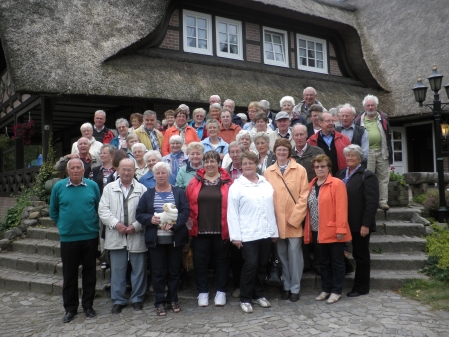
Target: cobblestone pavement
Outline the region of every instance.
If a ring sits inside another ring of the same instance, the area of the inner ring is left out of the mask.
[[[109,314],[112,306],[109,298],[97,298],[94,307],[98,314],[96,319],[86,319],[80,307],[78,316],[70,323],[62,324],[63,310],[61,296],[23,292],[0,290],[0,337],[13,336],[153,336],[279,336],[449,336],[449,314],[441,311],[433,311],[428,307],[389,291],[373,291],[369,295],[351,299],[344,296],[339,302],[331,305],[314,301],[315,293],[302,294],[299,302],[293,303],[271,298],[272,308],[263,309],[255,305],[253,314],[245,314],[241,312],[236,299],[228,299],[228,304],[221,308],[213,307],[213,298],[208,308],[198,308],[195,299],[187,298],[179,300],[183,310],[179,315],[167,311],[167,317],[157,317],[152,304],[153,298],[149,298],[141,312],[133,312],[129,306],[119,315]]]

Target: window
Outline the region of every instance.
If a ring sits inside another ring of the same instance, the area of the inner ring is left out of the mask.
[[[327,55],[327,48],[326,41],[321,39],[309,37],[303,35],[297,34],[298,52],[298,69],[328,74]]]
[[[289,67],[288,57],[288,53],[287,32],[285,31],[265,27],[263,28],[264,44],[264,63],[266,64],[285,67]]]
[[[243,60],[242,43],[242,27],[241,22],[223,18],[219,17],[216,17],[216,36],[217,52],[217,56],[222,57]]]
[[[213,55],[212,50],[212,36],[211,15],[184,10],[183,13],[184,51],[189,52],[209,55]]]

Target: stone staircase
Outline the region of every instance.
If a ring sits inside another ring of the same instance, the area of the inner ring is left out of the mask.
[[[413,213],[422,213],[419,208],[394,208],[387,212],[388,221],[383,211],[379,211],[377,215],[377,232],[371,236],[370,250],[371,254],[371,288],[376,289],[396,289],[405,281],[411,279],[427,279],[417,271],[426,265],[427,256],[423,251],[426,242],[424,238],[426,232],[424,225],[410,222]],[[15,290],[29,290],[35,292],[51,293],[57,295],[62,294],[62,264],[60,258],[59,235],[54,223],[50,218],[40,218],[38,227],[28,227],[26,239],[21,239],[14,241],[9,250],[0,252],[0,288]],[[301,289],[306,290],[320,289],[320,278],[311,271],[303,274]],[[97,295],[110,296],[101,289],[109,281],[109,271],[104,272],[97,266]],[[192,272],[185,277],[184,287],[179,296],[190,297],[196,296]],[[354,273],[347,275],[346,287],[351,287]],[[278,290],[273,288],[268,290],[269,292]]]

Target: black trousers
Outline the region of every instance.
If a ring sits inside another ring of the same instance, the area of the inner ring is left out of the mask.
[[[354,280],[354,285],[352,290],[364,294],[369,293],[370,285],[370,253],[369,248],[370,234],[364,237],[360,236],[360,232],[351,232],[352,236],[353,256],[356,263],[356,268]]]
[[[222,292],[227,292],[227,284],[229,276],[230,261],[229,252],[230,252],[229,241],[223,241],[221,234],[199,234],[198,236],[193,238],[192,243],[194,274],[196,286],[199,293],[208,293],[209,291],[208,273],[210,261],[213,261],[213,266],[215,270],[215,276],[216,290]]]
[[[96,277],[96,258],[98,250],[98,238],[94,239],[70,242],[61,242],[60,245],[63,273],[63,304],[66,312],[76,312],[79,305],[78,278],[78,270],[80,264],[82,267],[82,307],[85,309],[93,306],[95,293]]]
[[[317,231],[312,231],[312,236],[313,242],[312,242],[308,244],[303,244],[302,247],[304,263],[304,270],[308,270],[312,268],[316,270],[320,268],[320,265],[319,250],[317,247]],[[313,252],[314,257],[312,260],[311,254]]]
[[[321,262],[321,276],[322,292],[341,294],[343,288],[345,276],[345,271],[344,250],[345,242],[335,242],[333,243],[318,244],[318,246]]]
[[[242,250],[237,248],[235,245],[231,244],[230,253],[231,253],[230,260],[230,265],[233,277],[233,285],[235,289],[240,287],[240,283],[243,264]]]
[[[177,293],[181,277],[181,270],[183,246],[174,247],[173,244],[159,244],[153,248],[149,248],[152,268],[152,283],[155,296],[155,308],[162,304],[174,302],[178,302],[178,297]],[[167,281],[168,291],[165,297],[165,287]]]
[[[267,274],[266,268],[271,251],[271,246],[272,238],[265,238],[267,239],[254,240],[256,241],[243,242],[242,253],[243,261],[244,261],[241,275],[240,290],[240,301],[244,303],[250,303],[254,297],[256,299],[264,297],[264,281]]]

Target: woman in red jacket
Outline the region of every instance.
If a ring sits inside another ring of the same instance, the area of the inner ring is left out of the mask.
[[[227,219],[228,191],[232,182],[227,172],[223,168],[219,167],[220,157],[219,153],[215,151],[207,151],[203,158],[203,168],[198,170],[196,175],[189,183],[186,192],[190,207],[190,217],[193,221],[193,225],[188,234],[193,237],[192,245],[194,272],[196,286],[199,293],[198,300],[198,306],[204,307],[209,305],[208,268],[211,257],[213,255],[216,281],[215,279],[217,293],[214,301],[216,306],[224,306],[226,302],[227,283],[229,274],[229,258],[230,246]]]
[[[352,239],[348,221],[348,202],[346,188],[343,182],[339,179],[332,177],[330,173],[332,165],[330,158],[323,154],[315,156],[310,163],[315,170],[316,176],[309,184],[308,210],[306,220],[304,239],[305,244],[310,243],[312,239],[317,238],[317,246],[320,259],[321,277],[322,292],[315,300],[322,301],[328,298],[327,304],[336,303],[341,298],[345,275],[344,248],[346,242]]]

